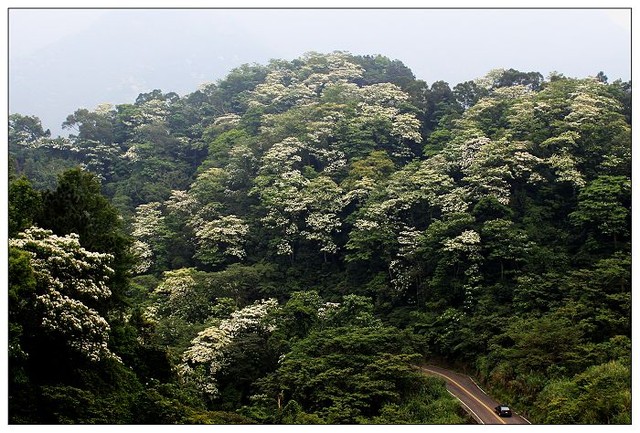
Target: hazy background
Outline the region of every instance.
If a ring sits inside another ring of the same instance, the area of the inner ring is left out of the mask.
[[[157,89],[182,95],[195,91],[200,84],[224,78],[231,69],[245,63],[264,63],[273,58],[293,59],[309,51],[328,52],[341,49],[356,54],[380,54],[403,61],[417,76],[430,84],[442,79],[452,85],[483,76],[492,68],[514,68],[525,72],[536,71],[546,76],[554,70],[570,77],[585,77],[604,71],[610,81],[631,79],[631,10],[555,9],[464,9],[460,10],[420,9],[355,9],[305,10],[254,9],[250,10],[188,9],[10,9],[9,14],[9,112],[38,116],[54,135],[62,133],[60,126],[67,116],[82,107],[92,109],[101,103],[132,103],[139,93]]]

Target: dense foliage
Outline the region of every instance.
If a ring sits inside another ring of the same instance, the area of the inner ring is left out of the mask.
[[[537,423],[631,423],[631,150],[630,83],[608,82],[604,74],[584,79],[500,69],[452,88],[442,80],[428,86],[397,60],[337,52],[326,55],[311,53],[294,60],[241,66],[222,80],[182,97],[158,90],[140,95],[134,103],[77,110],[64,121],[70,137],[52,138],[36,117],[12,114],[9,120],[9,402],[11,423],[461,423],[470,422],[439,379],[424,377],[414,366],[434,358],[474,373],[495,394]]]

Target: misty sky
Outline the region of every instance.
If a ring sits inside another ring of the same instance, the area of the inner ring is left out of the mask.
[[[631,80],[631,10],[579,9],[446,9],[332,9],[328,10],[234,9],[163,10],[155,9],[70,10],[56,9],[11,9],[9,15],[9,112],[38,116],[54,135],[61,133],[60,124],[79,107],[92,109],[101,103],[132,103],[138,94],[158,88],[165,92],[173,91],[181,95],[195,91],[200,84],[221,79],[233,68],[245,63],[266,63],[275,57],[290,60],[310,51],[325,52],[341,50],[357,54],[381,54],[405,63],[416,76],[430,84],[442,79],[452,85],[480,77],[495,68],[513,68],[523,71],[538,71],[546,77],[553,70],[571,77],[587,77],[602,71],[611,79]]]

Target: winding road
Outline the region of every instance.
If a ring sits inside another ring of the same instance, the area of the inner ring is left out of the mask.
[[[430,365],[419,367],[425,374],[441,377],[446,381],[446,386],[449,392],[457,398],[468,413],[480,424],[530,424],[526,419],[514,413],[512,417],[500,417],[493,410],[500,402],[495,401],[490,397],[468,376],[439,367]]]

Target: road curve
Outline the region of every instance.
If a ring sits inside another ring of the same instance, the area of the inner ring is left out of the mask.
[[[467,412],[480,424],[530,424],[526,419],[514,413],[512,417],[499,417],[493,410],[500,402],[495,401],[490,397],[468,376],[445,369],[437,366],[428,365],[419,367],[426,374],[440,377],[445,380],[448,391],[460,401]]]

